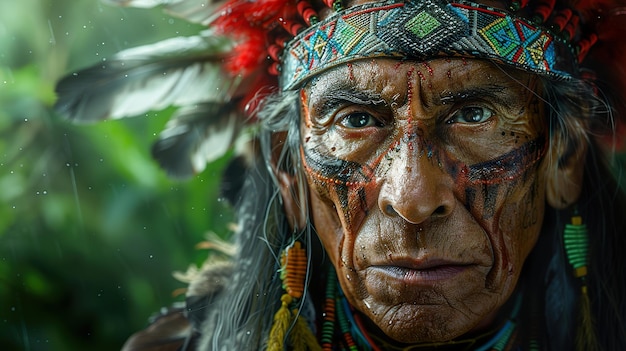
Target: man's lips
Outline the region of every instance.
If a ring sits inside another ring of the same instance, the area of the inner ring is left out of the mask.
[[[410,285],[417,285],[430,284],[454,278],[456,276],[471,267],[476,265],[472,263],[459,262],[441,259],[418,260],[412,259],[397,259],[386,262],[382,262],[370,266],[369,269],[389,277],[395,280],[399,280]]]

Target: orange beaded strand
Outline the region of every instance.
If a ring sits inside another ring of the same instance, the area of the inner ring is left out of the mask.
[[[290,296],[297,299],[302,297],[304,290],[304,282],[306,274],[307,262],[306,253],[300,242],[295,242],[291,247],[284,251],[281,257],[281,264],[282,268],[281,273],[281,278],[283,281],[283,287]]]

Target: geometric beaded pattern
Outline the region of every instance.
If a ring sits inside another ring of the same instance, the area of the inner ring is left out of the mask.
[[[501,10],[463,0],[452,2],[444,0],[391,0],[353,7],[338,13],[299,34],[286,47],[281,60],[280,84],[283,91],[297,88],[305,81],[312,76],[340,64],[361,59],[377,57],[389,57],[401,59],[423,60],[444,56],[453,56],[486,59],[557,79],[567,80],[577,71],[573,51],[568,43],[558,38],[549,31]]]

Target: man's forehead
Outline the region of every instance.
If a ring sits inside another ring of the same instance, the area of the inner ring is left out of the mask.
[[[310,94],[314,98],[327,98],[333,96],[338,96],[338,92],[355,93],[359,93],[363,98],[368,97],[375,100],[379,99],[383,99],[387,101],[396,101],[406,94],[406,89],[400,89],[401,87],[406,88],[408,80],[405,74],[401,73],[406,70],[400,66],[404,66],[403,62],[386,59],[372,59],[365,61],[358,61],[335,67],[314,77],[306,87]],[[390,70],[387,66],[390,65],[395,68]]]
[[[428,87],[429,92],[438,95],[460,90],[469,87],[507,83],[521,80],[526,81],[519,72],[512,70],[506,72],[500,67],[488,61],[456,58],[450,59],[446,58],[436,59],[424,62],[397,60],[386,58],[362,60],[335,67],[314,77],[306,87],[312,95],[324,95],[327,90],[355,90],[368,91],[378,94],[387,99],[392,97],[395,101],[399,93],[406,91],[408,87],[421,88]]]

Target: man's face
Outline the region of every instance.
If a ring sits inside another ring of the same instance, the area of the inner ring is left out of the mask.
[[[423,63],[381,59],[364,60],[341,66],[319,76],[302,90],[302,153],[310,195],[311,216],[318,234],[337,272],[341,286],[349,302],[391,338],[405,343],[450,340],[489,323],[514,290],[525,260],[537,240],[544,213],[546,129],[543,106],[535,94],[539,87],[531,76],[512,70],[504,71],[486,61],[459,59],[436,59]]]

